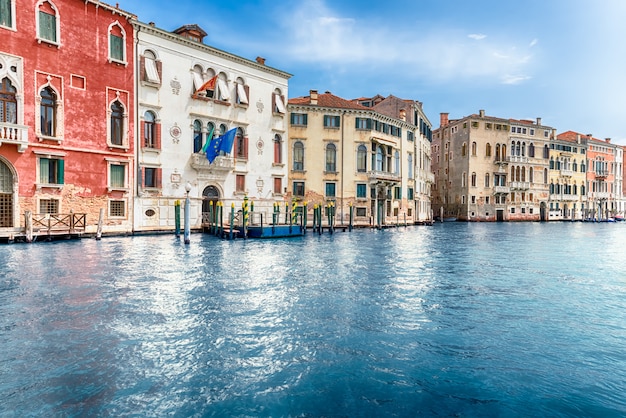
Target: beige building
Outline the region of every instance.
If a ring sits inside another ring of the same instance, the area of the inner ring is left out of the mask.
[[[447,113],[441,113],[440,126],[434,133],[432,144],[433,171],[435,175],[432,196],[435,215],[443,218],[470,221],[531,221],[548,219],[548,182],[549,142],[553,134],[553,128],[542,125],[540,117],[535,121],[508,119],[487,116],[482,109],[478,114],[473,114],[457,120],[450,120]]]
[[[380,226],[398,223],[417,223],[431,219],[429,191],[431,181],[429,144],[430,124],[421,109],[419,102],[404,101],[391,96],[385,99],[379,98],[376,103],[371,99],[345,100],[328,92],[321,94],[312,89],[309,96],[290,99],[288,103],[289,123],[289,186],[286,197],[302,203],[306,202],[310,211],[314,205],[327,205],[332,203],[336,209],[336,224],[348,224],[351,205],[354,209],[355,224]]]
[[[587,169],[587,138],[569,130],[550,139],[549,184],[549,220],[582,220],[584,211],[588,208],[586,183]]]

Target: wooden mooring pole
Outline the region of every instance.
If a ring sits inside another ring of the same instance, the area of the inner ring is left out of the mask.
[[[96,239],[96,240],[100,240],[102,235],[103,222],[104,214],[104,208],[100,208],[99,214],[99,218],[97,226]]]

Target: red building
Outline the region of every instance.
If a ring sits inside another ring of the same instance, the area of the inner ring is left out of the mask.
[[[102,2],[93,0],[0,0],[0,131],[0,230],[5,236],[23,229],[26,211],[35,214],[87,214],[87,232],[94,229],[103,208],[103,233],[132,231],[132,198],[134,162],[134,92],[133,15]]]

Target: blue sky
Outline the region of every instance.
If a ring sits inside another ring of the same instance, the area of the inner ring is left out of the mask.
[[[289,98],[308,95],[309,90],[328,91],[347,99],[378,94],[420,100],[434,128],[439,125],[439,112],[448,112],[453,120],[483,110],[490,116],[532,120],[541,116],[543,124],[554,127],[560,132],[572,130],[626,145],[626,0],[526,0],[518,1],[486,0],[396,0],[392,2],[365,0],[332,1],[328,0],[275,1],[265,0],[215,1],[181,0],[118,0],[121,8],[137,15],[140,21],[153,22],[162,29],[173,30],[184,24],[196,23],[209,33],[204,43],[253,60],[258,56],[265,57],[268,65],[293,74],[289,82]]]

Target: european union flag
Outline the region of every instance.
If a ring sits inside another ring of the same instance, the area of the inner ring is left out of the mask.
[[[220,137],[222,139],[221,143],[220,148],[219,150],[224,152],[230,154],[232,150],[236,132],[238,128],[233,128]]]
[[[219,153],[222,143],[222,141],[223,137],[219,137],[215,138],[212,140],[207,148],[206,153],[207,158],[210,163],[214,161],[216,157]]]

